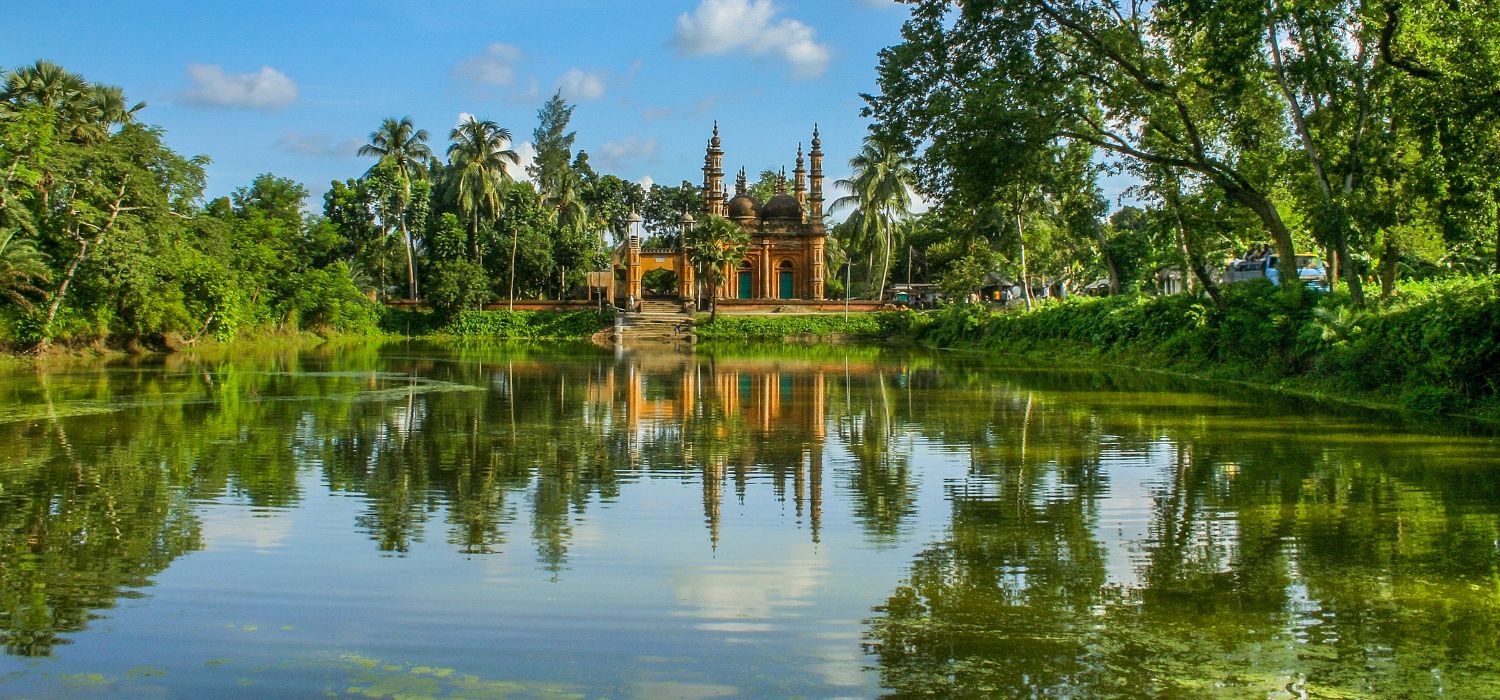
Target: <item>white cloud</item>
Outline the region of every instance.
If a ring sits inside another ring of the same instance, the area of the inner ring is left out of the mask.
[[[576,102],[596,100],[604,96],[606,87],[606,75],[601,72],[588,72],[575,68],[566,72],[559,78],[558,87],[564,98]]]
[[[716,106],[717,102],[717,98],[713,96],[709,96],[702,99],[695,103],[689,113],[692,116],[703,116]]]
[[[530,177],[526,169],[534,164],[537,151],[533,143],[528,141],[512,147],[519,159],[519,163],[515,164],[506,163],[506,170],[514,181],[525,181]]]
[[[826,71],[830,60],[828,45],[816,42],[816,30],[800,21],[787,18],[777,19],[780,9],[772,0],[703,0],[693,13],[679,15],[673,43],[683,55],[720,55],[735,52],[782,59],[790,66],[792,77],[802,79],[818,77]]]
[[[337,140],[328,134],[318,133],[304,133],[296,131],[290,131],[279,137],[272,145],[274,149],[289,153],[322,157],[339,158],[354,157],[363,142],[356,138]]]
[[[475,118],[473,114],[466,112],[460,112],[457,116],[454,125],[456,127],[461,125],[466,122]]]
[[[654,155],[658,149],[658,142],[654,139],[643,139],[636,137],[628,137],[623,139],[604,143],[598,150],[597,155],[598,162],[608,169],[618,169],[630,165],[637,165]]]
[[[637,182],[643,189],[649,191],[655,184],[654,178],[653,178],[648,174],[642,176]]]
[[[481,54],[464,59],[455,66],[454,74],[458,77],[479,85],[502,86],[511,84],[515,77],[515,64],[521,56],[520,48],[499,42],[488,45]]]
[[[655,121],[670,118],[674,111],[669,107],[652,107],[644,110],[642,114],[643,119],[649,121]]]
[[[228,74],[219,65],[201,64],[189,64],[187,71],[193,86],[182,96],[187,103],[218,107],[238,107],[267,110],[279,109],[288,106],[298,99],[298,89],[294,81],[286,75],[268,66],[264,66],[257,72],[234,74]]]

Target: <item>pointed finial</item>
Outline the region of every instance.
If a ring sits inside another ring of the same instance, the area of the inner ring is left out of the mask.
[[[713,148],[718,148],[721,144],[719,129],[717,122],[718,121],[714,119],[712,137],[710,141],[710,146]]]

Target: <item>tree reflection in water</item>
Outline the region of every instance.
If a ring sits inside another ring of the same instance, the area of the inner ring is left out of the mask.
[[[958,412],[918,422],[950,443],[968,441],[974,454],[973,478],[949,489],[952,514],[947,534],[916,557],[906,579],[869,620],[865,646],[876,658],[883,683],[898,695],[1098,697],[1133,695],[1391,697],[1452,693],[1482,698],[1499,692],[1500,591],[1495,585],[1500,528],[1492,479],[1481,495],[1468,491],[1476,475],[1494,469],[1494,457],[1476,465],[1438,453],[1352,419],[1338,432],[1314,434],[1295,417],[1212,405],[1177,405],[1163,397],[1097,391],[1096,378],[1025,375],[986,410]],[[1151,516],[1144,538],[1132,541],[1099,513],[1110,496],[1108,475],[1130,468],[1150,469]],[[1114,577],[1107,562],[1110,550],[1130,552],[1130,572]]]
[[[812,549],[837,528],[907,569],[894,591],[872,591],[863,645],[882,684],[898,695],[982,696],[1255,695],[1500,695],[1495,666],[1500,629],[1496,451],[1483,437],[1419,438],[1363,415],[1303,421],[1296,404],[1181,392],[1129,375],[975,367],[973,360],[856,349],[789,348],[614,356],[575,347],[395,344],[225,357],[198,354],[0,378],[0,439],[8,448],[0,473],[0,626],[10,655],[46,655],[123,596],[135,596],[178,557],[206,546],[198,503],[231,503],[267,512],[295,508],[320,489],[358,499],[353,525],[381,555],[403,557],[426,539],[471,558],[523,551],[552,582],[572,577],[584,520],[650,480],[701,489],[702,543],[713,555],[738,537],[727,514],[745,510],[751,483],[764,484]],[[957,458],[959,472],[933,482],[931,463]],[[810,599],[823,578],[800,588]]]

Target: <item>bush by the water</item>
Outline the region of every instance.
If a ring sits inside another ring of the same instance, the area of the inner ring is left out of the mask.
[[[1079,350],[1126,362],[1256,381],[1306,380],[1315,387],[1397,400],[1412,408],[1427,411],[1493,411],[1500,400],[1500,277],[1486,276],[1402,285],[1392,299],[1363,310],[1354,309],[1345,295],[1288,295],[1263,282],[1226,286],[1223,307],[1194,296],[1079,298],[1048,304],[1033,311],[991,311],[980,305],[957,305],[928,315],[907,313],[896,323],[922,342],[943,347],[981,348],[1009,352]]]
[[[409,336],[440,335],[481,338],[540,339],[573,339],[586,338],[604,327],[606,322],[597,311],[573,311],[569,312],[493,310],[489,311],[459,311],[445,322],[442,315],[427,311],[388,309],[382,322],[382,328],[387,332]]]
[[[808,335],[822,336],[837,335],[859,338],[885,337],[896,315],[893,311],[874,314],[864,313],[845,316],[841,314],[775,315],[721,315],[714,321],[700,320],[694,328],[700,340],[780,339],[791,336]]]

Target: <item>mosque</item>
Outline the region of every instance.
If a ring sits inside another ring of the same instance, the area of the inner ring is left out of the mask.
[[[805,156],[799,144],[792,179],[792,192],[779,191],[765,202],[757,202],[750,193],[743,167],[737,175],[733,198],[725,191],[722,142],[716,122],[704,156],[703,191],[706,214],[727,218],[750,234],[750,244],[741,263],[726,270],[718,294],[719,298],[754,300],[824,300],[824,249],[826,240],[821,141],[816,125],[813,130],[810,150]],[[693,298],[693,271],[681,249],[641,249],[639,236],[631,236],[616,263],[624,271],[625,294],[638,299],[642,298],[641,276],[654,269],[670,269],[678,275],[678,298],[685,301]]]

